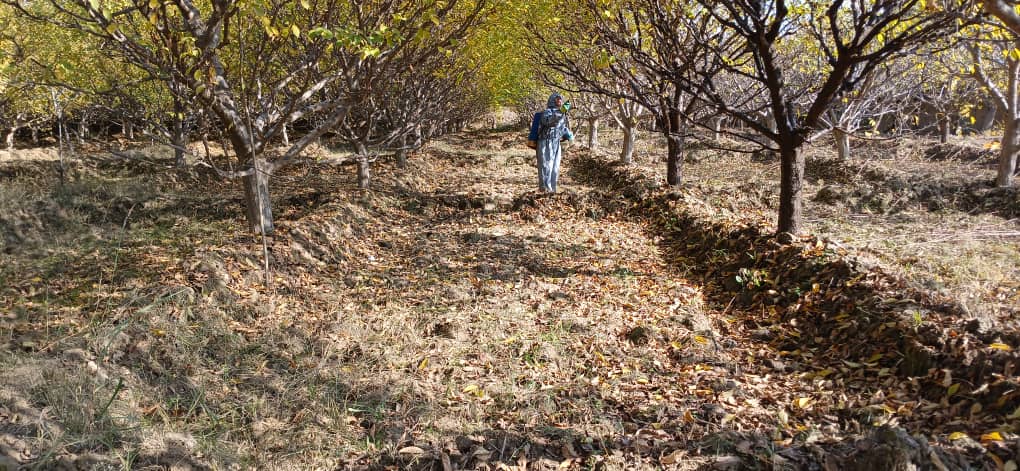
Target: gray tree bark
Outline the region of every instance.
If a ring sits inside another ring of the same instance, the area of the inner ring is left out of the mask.
[[[357,184],[359,189],[369,189],[371,182],[370,163],[368,158],[366,146],[360,142],[356,143],[356,144],[357,155],[356,153],[357,163]]]
[[[252,160],[252,174],[244,177],[245,197],[248,223],[254,233],[268,235],[272,233],[274,229],[269,189],[269,180],[270,176],[268,162],[263,158],[257,157]]]
[[[851,158],[850,147],[849,133],[836,127],[833,131],[837,153],[840,160],[848,160]]]
[[[600,123],[598,118],[588,118],[588,125],[589,131],[588,136],[587,145],[590,149],[594,150],[598,148],[598,128]]]
[[[633,161],[633,155],[637,132],[636,126],[635,126],[630,122],[626,122],[623,127],[623,141],[619,161],[630,165]]]

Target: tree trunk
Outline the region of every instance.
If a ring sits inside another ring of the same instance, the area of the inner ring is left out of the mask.
[[[286,124],[284,125],[282,129],[282,141],[283,145],[288,147],[290,146],[290,142]]]
[[[670,109],[668,113],[666,127],[667,149],[667,184],[676,187],[681,185],[683,179],[682,168],[684,156],[685,138],[686,131],[685,127],[681,125],[682,118],[678,109]]]
[[[788,234],[799,235],[801,230],[802,202],[802,195],[805,166],[805,159],[799,147],[787,142],[780,142],[781,170],[781,185],[778,230],[779,235]]]
[[[172,132],[171,143],[173,147],[175,164],[178,169],[184,169],[187,165],[185,151],[187,144],[187,135],[183,121],[175,118]]]
[[[995,123],[995,118],[998,110],[998,106],[994,100],[987,100],[985,103],[986,109],[985,111],[975,124],[975,130],[979,133],[983,133],[991,129]]]
[[[268,163],[262,158],[252,158],[253,171],[252,175],[244,177],[245,199],[247,210],[247,220],[254,233],[258,234],[271,235],[274,229],[269,189],[269,182]]]
[[[950,126],[950,122],[948,114],[939,114],[938,120],[939,140],[940,144],[944,144],[948,142],[951,131]]]
[[[718,117],[713,120],[713,125],[714,141],[718,143],[721,139],[722,131],[722,126],[724,119],[723,117]]]
[[[627,123],[623,128],[623,142],[619,160],[624,163],[629,164],[633,162],[633,154],[637,131],[635,126],[631,126],[631,123]]]
[[[589,132],[587,141],[589,149],[593,150],[597,149],[598,145],[598,136],[599,118],[591,118],[587,120],[588,122]]]
[[[1005,112],[1006,116],[1001,144],[1000,155],[996,181],[996,186],[1003,188],[1012,186],[1012,177],[1017,168],[1017,154],[1020,149],[1017,133],[1020,126],[1020,61],[1013,60],[1012,55],[1008,61],[1007,89],[1006,93]]]
[[[396,163],[397,167],[404,170],[407,166],[407,136],[402,134],[400,141],[400,146],[395,155]]]
[[[10,151],[14,149],[14,139],[17,128],[16,126],[11,126],[8,132],[5,136],[4,140],[6,149]]]
[[[80,145],[83,145],[89,136],[89,130],[88,128],[89,124],[88,120],[87,113],[83,113],[82,117],[79,122],[79,126],[77,134]]]
[[[1017,169],[1018,152],[1020,148],[1017,137],[1018,125],[1018,119],[1005,119],[1003,136],[1001,140],[1001,147],[996,182],[997,187],[1004,188],[1012,186],[1012,181],[1013,175]]]
[[[366,148],[364,144],[360,142],[356,143],[357,157],[357,184],[359,189],[368,189],[371,183],[370,164],[368,157]]]
[[[134,126],[133,121],[127,120],[122,124],[123,129],[123,133],[126,139],[130,140],[134,140]]]
[[[66,131],[66,124],[62,115],[63,114],[58,114],[57,130],[58,136],[58,158],[59,162],[58,167],[58,173],[61,184],[66,183],[67,158],[69,158],[69,153],[65,148],[65,143],[68,150],[71,146],[68,134]]]
[[[187,165],[185,153],[187,142],[187,132],[184,120],[184,113],[185,107],[182,101],[178,98],[174,98],[174,114],[171,132],[172,132],[171,141],[174,148],[174,152],[175,164],[178,169],[183,169]]]
[[[837,153],[840,160],[850,160],[851,156],[850,151],[850,146],[849,133],[839,128],[834,128],[833,131]]]

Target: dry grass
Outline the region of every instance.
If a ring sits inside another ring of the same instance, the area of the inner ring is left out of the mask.
[[[821,433],[831,438],[848,434],[783,405],[810,386],[789,374],[780,397],[763,396],[770,380],[758,383],[739,374],[754,352],[734,345],[727,310],[704,299],[703,286],[687,278],[689,269],[665,257],[660,240],[643,225],[606,209],[627,202],[575,178],[568,148],[561,195],[537,196],[532,156],[518,135],[475,133],[455,136],[426,149],[405,172],[380,163],[372,191],[356,191],[352,168],[323,165],[297,169],[273,180],[279,233],[269,241],[272,284],[264,284],[260,243],[244,233],[238,185],[198,172],[182,176],[167,173],[165,155],[145,163],[89,159],[77,181],[59,188],[46,168],[26,172],[4,188],[0,229],[23,234],[6,242],[12,262],[2,268],[0,339],[5,342],[0,422],[16,441],[7,458],[43,468],[63,463],[137,469],[183,466],[201,469],[356,469],[527,466],[531,469],[694,469],[733,455],[761,456],[780,464],[775,447]],[[1014,224],[991,215],[965,216],[910,208],[884,213],[808,203],[810,226],[859,244],[869,237],[876,257],[891,264],[917,257],[903,272],[941,283],[980,315],[992,318],[1016,307],[1016,238],[976,239]],[[775,205],[776,164],[707,152],[687,168],[688,181],[705,190],[705,211],[751,215],[768,224]],[[639,149],[638,165],[661,166],[656,139],[645,139]],[[784,423],[793,420],[809,427],[788,432]],[[808,195],[825,184],[812,180]],[[747,409],[745,399],[767,405]],[[947,236],[910,239],[908,234]]]

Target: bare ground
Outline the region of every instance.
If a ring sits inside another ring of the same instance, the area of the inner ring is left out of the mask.
[[[185,174],[169,171],[164,155],[134,159],[96,157],[75,161],[70,181],[58,186],[52,164],[32,159],[0,164],[0,246],[5,262],[0,272],[0,449],[7,465],[93,469],[900,469],[908,460],[926,469],[1006,469],[1020,452],[1018,379],[1016,194],[985,188],[987,162],[953,148],[928,155],[924,142],[873,145],[851,163],[832,162],[819,147],[809,165],[807,216],[815,236],[781,247],[769,236],[778,163],[708,150],[693,152],[684,190],[661,188],[661,148],[649,138],[633,167],[622,167],[579,147],[567,149],[561,195],[537,195],[532,157],[517,134],[476,132],[453,136],[426,149],[406,171],[379,165],[373,191],[356,191],[351,168],[315,164],[274,179],[279,232],[265,244],[244,234],[239,187],[200,168]]]

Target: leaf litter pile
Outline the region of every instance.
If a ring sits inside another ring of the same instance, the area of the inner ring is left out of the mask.
[[[239,188],[198,170],[180,177],[165,169],[165,160],[84,159],[78,180],[59,189],[44,167],[5,162],[7,208],[0,218],[4,238],[2,353],[0,408],[4,462],[71,469],[96,467],[226,469],[906,469],[1016,469],[1020,424],[1015,287],[995,317],[975,320],[954,296],[916,284],[850,244],[812,236],[781,246],[769,235],[767,206],[736,207],[705,180],[678,190],[663,189],[654,169],[620,166],[576,146],[567,150],[559,195],[538,195],[532,155],[515,134],[478,132],[456,135],[429,147],[402,170],[379,164],[372,190],[358,192],[350,168],[314,164],[274,178],[278,233],[264,245],[245,234]],[[744,192],[762,202],[773,197],[761,190]]]

